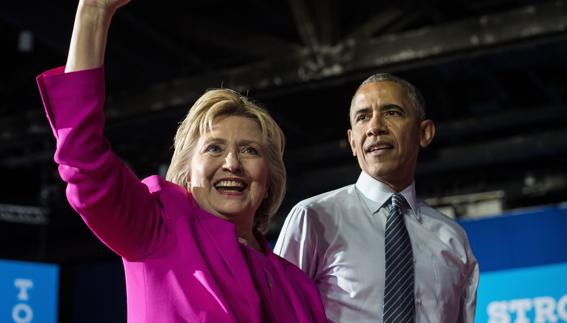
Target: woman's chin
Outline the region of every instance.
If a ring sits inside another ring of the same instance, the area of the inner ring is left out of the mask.
[[[221,218],[228,220],[232,222],[242,222],[242,219],[249,218],[253,218],[254,214],[250,212],[245,211],[247,210],[240,208],[236,208],[225,207],[221,208],[216,208],[208,211],[218,216]]]

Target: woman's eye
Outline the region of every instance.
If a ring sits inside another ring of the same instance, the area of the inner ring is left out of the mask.
[[[243,147],[242,150],[243,153],[254,155],[258,155],[258,150],[256,148],[249,146],[245,147]]]
[[[214,153],[220,152],[221,150],[220,146],[219,146],[215,144],[210,144],[205,148],[205,152],[209,152]]]

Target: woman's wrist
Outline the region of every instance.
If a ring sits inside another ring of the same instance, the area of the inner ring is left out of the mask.
[[[113,16],[117,8],[111,8],[90,2],[81,1],[79,4],[76,18],[80,19],[82,24],[89,24],[96,28],[103,28],[103,31],[106,32]]]
[[[99,5],[95,2],[89,1],[80,1],[77,10],[73,32],[65,72],[69,72],[100,67],[103,63],[106,44],[106,40],[111,20],[116,10],[107,6]]]

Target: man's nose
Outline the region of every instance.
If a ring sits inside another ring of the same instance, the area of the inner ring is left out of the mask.
[[[367,136],[376,136],[381,135],[387,133],[387,128],[383,119],[381,115],[373,115],[371,119],[368,124],[368,128],[366,132]]]
[[[225,161],[223,165],[223,169],[232,173],[237,173],[241,170],[241,165],[238,154],[234,152],[230,152],[225,156]]]

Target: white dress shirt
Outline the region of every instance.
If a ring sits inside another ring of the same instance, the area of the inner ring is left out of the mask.
[[[382,322],[383,293],[385,276],[384,259],[384,237],[388,200],[394,192],[387,186],[362,172],[357,183],[307,199],[297,204],[288,215],[276,244],[274,252],[294,263],[307,273],[317,284],[329,319],[333,322]],[[478,264],[471,250],[465,231],[454,221],[416,198],[415,187],[413,183],[401,192],[409,206],[404,213],[406,225],[411,241],[414,255],[415,281],[416,322],[446,323],[461,322],[473,322],[476,303],[476,291],[479,279]]]

